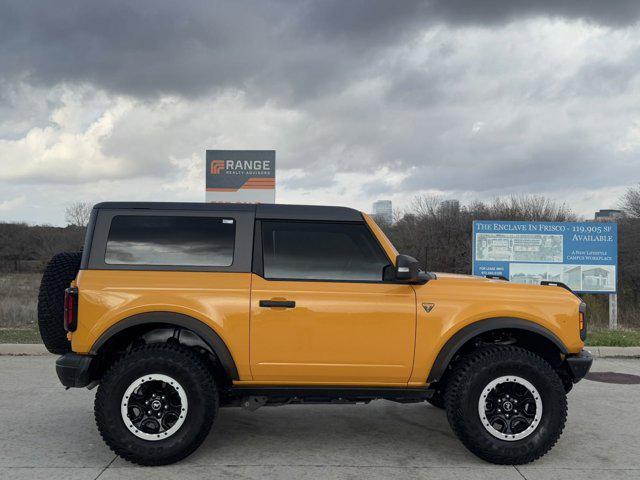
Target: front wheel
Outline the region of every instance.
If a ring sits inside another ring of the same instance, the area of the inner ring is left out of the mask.
[[[457,436],[472,453],[489,462],[499,464],[522,464],[530,462],[544,455],[554,446],[561,434],[566,420],[567,406],[565,390],[559,376],[545,360],[531,352],[515,346],[498,346],[483,349],[473,353],[460,362],[448,383],[445,395],[445,404],[449,422]]]
[[[176,462],[192,453],[206,438],[216,414],[218,406],[218,395],[212,375],[203,359],[195,352],[177,344],[164,343],[147,345],[136,349],[119,360],[104,375],[95,398],[95,417],[98,428],[105,442],[115,453],[128,461],[142,465],[163,465]]]

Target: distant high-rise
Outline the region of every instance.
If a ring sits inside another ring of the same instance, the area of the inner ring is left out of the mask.
[[[450,200],[445,200],[441,202],[440,201],[439,207],[442,212],[454,214],[452,213],[458,213],[460,210],[460,204],[459,200],[453,199],[448,199]]]
[[[602,209],[594,213],[594,219],[597,221],[615,221],[625,216],[621,210],[609,209]]]
[[[376,220],[380,221],[387,224],[392,224],[393,220],[392,200],[378,200],[373,203],[373,209],[372,214]]]

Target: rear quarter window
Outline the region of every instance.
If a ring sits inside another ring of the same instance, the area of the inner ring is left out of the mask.
[[[231,266],[233,262],[236,227],[235,219],[216,217],[181,216],[151,216],[119,215],[113,217],[108,234],[104,262],[110,265],[143,265],[166,266],[220,267]]]

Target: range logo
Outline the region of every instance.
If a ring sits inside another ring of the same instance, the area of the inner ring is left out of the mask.
[[[275,151],[235,150],[206,150],[206,166],[205,197],[207,201],[273,203],[275,199],[275,189],[276,185],[275,172]]]
[[[213,160],[211,163],[211,169],[210,167],[211,174],[216,175],[218,175],[222,169],[224,169],[225,165],[225,161],[223,160]]]
[[[220,174],[222,170],[225,170],[227,174],[258,173],[271,174],[271,161],[267,160],[244,161],[238,160],[212,160],[210,166],[210,171],[212,175],[216,175]]]

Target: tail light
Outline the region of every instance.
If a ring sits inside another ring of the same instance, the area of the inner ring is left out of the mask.
[[[580,337],[583,342],[586,338],[587,333],[586,310],[586,303],[582,302],[579,308],[579,325]]]
[[[74,287],[70,287],[65,290],[64,307],[64,327],[66,331],[71,332],[75,331],[77,327],[78,309],[78,289]]]

